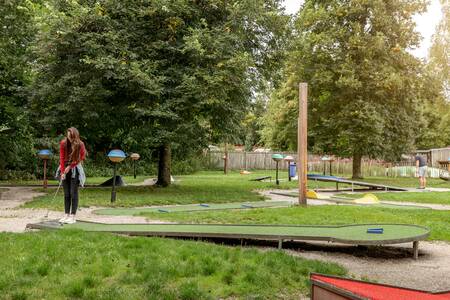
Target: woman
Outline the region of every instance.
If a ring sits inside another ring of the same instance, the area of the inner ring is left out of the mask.
[[[81,180],[85,180],[80,177],[84,177],[84,173],[81,162],[85,160],[86,155],[86,151],[84,143],[80,139],[79,133],[77,129],[72,127],[67,130],[67,136],[60,143],[60,162],[61,180],[63,180],[65,212],[65,217],[59,220],[62,223],[72,224],[76,222],[75,217],[78,206],[78,188]]]

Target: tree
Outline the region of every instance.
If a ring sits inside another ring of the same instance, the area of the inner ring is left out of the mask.
[[[255,97],[254,101],[249,104],[249,108],[247,113],[241,123],[241,129],[239,133],[239,142],[245,145],[245,151],[252,151],[253,147],[257,145],[261,142],[261,138],[260,131],[262,130],[262,126],[261,119],[266,109],[266,103],[267,101],[264,94],[260,94]]]
[[[23,90],[30,80],[30,70],[27,63],[26,55],[29,44],[33,36],[34,32],[31,22],[32,16],[32,12],[26,7],[26,1],[20,0],[5,0],[0,7],[0,154],[1,158],[0,163],[0,170],[9,169],[30,169],[33,146],[32,137],[30,131],[27,111],[23,109],[26,105],[26,96]]]
[[[50,129],[55,128],[61,130],[71,124],[80,127],[86,138],[97,149],[105,145],[130,145],[156,149],[159,154],[158,184],[164,186],[170,185],[170,158],[173,149],[196,149],[207,146],[208,140],[233,133],[245,114],[253,90],[257,88],[259,80],[269,78],[283,52],[282,37],[285,33],[286,17],[282,15],[279,1],[219,1],[175,0],[169,1],[131,0],[126,2],[115,0],[88,0],[76,1],[53,0],[41,21],[41,31],[36,53],[40,64],[39,77],[34,88],[33,108],[41,118],[41,127]]]
[[[434,35],[429,57],[420,82],[422,103],[421,108],[421,124],[418,129],[419,133],[416,140],[417,147],[421,149],[426,149],[442,147],[450,145],[450,104],[448,100],[450,100],[450,59],[449,55],[450,49],[450,4],[446,1],[441,1],[442,5],[443,18],[437,27]]]
[[[417,84],[421,66],[419,61],[405,50],[418,45],[419,36],[414,30],[413,15],[424,10],[426,1],[418,0],[407,1],[403,0],[336,0],[330,1],[306,0],[295,22],[296,34],[285,70],[285,84],[272,95],[265,123],[272,128],[265,130],[263,135],[266,141],[281,148],[296,148],[296,130],[298,110],[298,82],[309,82],[309,147],[320,152],[353,157],[353,178],[361,178],[361,160],[363,156],[380,157],[395,159],[414,145],[414,130],[418,120],[417,99]]]
[[[445,99],[441,77],[430,64],[427,64],[423,70],[420,82],[418,86],[419,88],[418,98],[420,103],[419,110],[420,116],[419,121],[419,125],[416,130],[415,141],[416,148],[421,149],[428,149],[444,147],[450,145],[450,103]]]
[[[432,70],[438,77],[441,82],[445,97],[450,100],[450,30],[450,5],[449,1],[441,0],[442,10],[442,19],[436,30],[436,32],[433,36],[433,40],[432,45],[430,51],[429,61],[429,65]]]

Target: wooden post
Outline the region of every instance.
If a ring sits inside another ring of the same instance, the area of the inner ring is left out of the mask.
[[[299,83],[299,106],[298,129],[298,161],[297,168],[298,172],[299,192],[299,205],[307,205],[307,200],[306,196],[307,188],[307,83]]]

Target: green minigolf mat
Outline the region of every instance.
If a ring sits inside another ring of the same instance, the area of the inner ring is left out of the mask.
[[[338,204],[352,205],[361,206],[374,207],[381,208],[404,209],[408,210],[408,209],[412,210],[423,209],[432,209],[429,207],[416,205],[396,204],[388,203],[381,201],[378,203],[369,204],[367,203],[357,203],[353,202],[354,198],[340,197],[331,198],[327,198],[309,199],[312,200],[317,200],[330,202]],[[287,193],[279,192],[272,192],[272,194],[280,195],[289,197],[298,198],[298,193],[292,192],[285,192]]]
[[[421,226],[400,224],[368,224],[333,226],[300,226],[278,225],[234,225],[212,224],[110,224],[87,222],[80,221],[74,224],[70,224],[61,225],[55,221],[48,221],[36,224],[29,224],[28,228],[45,229],[75,229],[96,232],[109,232],[136,235],[184,237],[253,238],[307,240],[315,240],[337,242],[349,244],[370,245],[395,244],[416,241],[426,239],[429,234],[429,229]],[[383,234],[371,233],[367,233],[368,229],[375,229],[378,228],[383,228]]]
[[[184,212],[204,211],[215,210],[240,209],[265,208],[276,207],[287,207],[292,205],[292,203],[288,201],[260,201],[258,202],[232,203],[212,204],[199,204],[164,206],[154,207],[132,208],[117,208],[99,209],[94,211],[95,214],[102,215],[138,215],[142,213],[150,213],[148,212],[157,213]]]

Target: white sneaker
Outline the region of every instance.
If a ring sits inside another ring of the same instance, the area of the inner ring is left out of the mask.
[[[66,215],[58,221],[61,223],[66,223],[66,222],[69,218],[69,214],[66,214]]]
[[[72,224],[76,223],[75,215],[70,215],[70,217],[64,222],[67,224]]]

